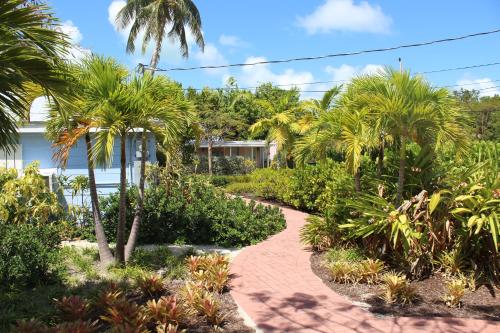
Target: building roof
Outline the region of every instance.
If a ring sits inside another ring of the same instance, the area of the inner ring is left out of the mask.
[[[267,147],[268,145],[268,144],[266,140],[247,140],[243,141],[214,141],[213,143],[213,147]],[[201,140],[199,147],[202,148],[207,148],[208,146],[208,142],[204,140],[202,142]],[[272,141],[269,145],[275,145],[276,144]]]

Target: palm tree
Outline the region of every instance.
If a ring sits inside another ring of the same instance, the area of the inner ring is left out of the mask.
[[[361,174],[360,169],[361,163],[361,159],[363,152],[371,148],[373,139],[370,127],[370,114],[369,110],[361,105],[357,99],[358,93],[358,87],[354,84],[350,84],[347,89],[336,103],[332,105],[334,97],[341,91],[336,87],[327,92],[321,101],[309,102],[313,105],[321,106],[316,109],[318,116],[310,125],[304,136],[298,140],[294,150],[294,155],[299,164],[304,164],[307,160],[314,159],[325,159],[329,151],[339,151],[344,153],[346,162],[346,169],[354,176],[355,189],[357,192],[361,191]]]
[[[384,82],[380,84],[372,84],[366,91],[361,93],[362,97],[379,119],[384,119],[384,126],[394,139],[398,139],[399,149],[399,167],[398,176],[397,203],[401,202],[404,190],[407,146],[412,140],[422,147],[431,147],[436,150],[453,143],[459,152],[465,152],[467,147],[467,132],[458,108],[455,102],[447,90],[434,88],[420,76],[411,76],[409,72],[401,72],[388,68],[377,75]]]
[[[278,152],[284,153],[287,162],[291,160],[292,156],[291,152],[297,134],[301,133],[301,127],[297,120],[299,114],[301,113],[302,109],[301,105],[295,105],[289,101],[289,95],[283,95],[278,101],[278,103],[274,104],[262,99],[256,100],[256,104],[263,108],[270,116],[259,120],[250,127],[250,132],[254,135],[266,134],[266,141],[269,143],[274,141],[277,145]]]
[[[160,58],[161,48],[165,37],[172,39],[178,39],[182,56],[187,58],[189,54],[188,45],[188,41],[186,35],[186,26],[189,28],[195,39],[196,44],[203,50],[204,46],[201,18],[197,8],[192,0],[127,0],[126,4],[120,11],[117,16],[116,21],[121,29],[126,29],[131,23],[131,28],[127,44],[127,52],[132,53],[135,51],[135,43],[139,34],[143,31],[144,35],[142,42],[142,52],[144,54],[151,39],[155,42],[155,46],[150,63],[151,68],[156,68]]]
[[[134,78],[130,83],[131,94],[136,101],[133,105],[135,109],[133,112],[134,116],[133,127],[141,129],[141,148],[140,175],[137,202],[132,225],[127,243],[125,249],[125,261],[128,261],[135,247],[139,228],[142,218],[143,210],[146,164],[148,132],[154,134],[163,144],[170,145],[177,139],[185,128],[189,126],[194,117],[192,104],[186,101],[181,88],[163,76],[155,76],[146,73],[144,76]]]
[[[94,56],[85,59],[79,64],[74,64],[69,67],[69,71],[72,75],[64,91],[55,95],[53,99],[51,117],[47,125],[47,135],[52,139],[57,150],[54,156],[64,168],[68,159],[70,150],[83,138],[86,145],[86,155],[88,167],[88,173],[89,189],[96,235],[101,263],[108,265],[112,263],[114,259],[105,235],[103,227],[94,171],[96,162],[93,156],[93,142],[94,130],[100,127],[96,115],[102,107],[98,100],[100,91],[106,86],[116,86],[116,81],[121,82],[126,75],[126,71],[112,59]]]
[[[17,121],[29,119],[29,107],[34,98],[39,97],[41,93],[50,95],[64,88],[65,81],[62,75],[61,56],[65,54],[68,43],[65,35],[56,29],[57,23],[45,5],[34,4],[26,5],[26,0],[2,0],[0,4],[0,131],[0,149],[10,150],[11,145],[16,143],[17,137]]]

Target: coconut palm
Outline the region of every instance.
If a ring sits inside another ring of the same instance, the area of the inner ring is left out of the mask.
[[[450,144],[454,144],[458,151],[462,153],[466,151],[468,134],[459,109],[447,90],[434,88],[420,76],[411,76],[409,72],[401,72],[388,68],[378,74],[383,83],[370,85],[361,95],[360,99],[364,99],[378,119],[383,119],[385,127],[392,137],[398,140],[399,150],[399,164],[397,198],[398,204],[402,200],[405,182],[406,155],[408,143],[412,141],[423,147],[431,147],[436,151]]]
[[[136,102],[132,104],[135,109],[133,112],[133,128],[140,128],[141,146],[140,175],[137,202],[132,225],[128,240],[125,249],[125,261],[128,261],[135,247],[140,223],[142,219],[143,210],[145,179],[145,174],[147,150],[148,132],[154,134],[159,139],[161,144],[166,145],[172,145],[179,137],[184,129],[189,126],[194,117],[194,110],[192,104],[185,100],[183,92],[178,85],[170,81],[165,76],[155,76],[147,73],[143,76],[134,78],[130,83],[131,94],[134,98]]]
[[[25,0],[2,0],[0,4],[0,123],[0,149],[9,150],[11,145],[15,143],[17,138],[17,120],[28,120],[29,107],[33,99],[37,97],[42,93],[51,94],[63,88],[65,83],[61,74],[61,61],[60,56],[64,54],[68,43],[64,34],[57,30],[57,22],[51,15],[47,6],[33,3],[27,6]]]
[[[127,45],[127,52],[132,53],[135,51],[135,45],[137,37],[144,32],[142,43],[142,52],[144,54],[151,39],[155,42],[155,46],[150,63],[151,68],[156,68],[160,58],[161,49],[165,36],[172,40],[178,39],[182,56],[187,58],[189,53],[186,32],[186,27],[189,28],[195,39],[196,44],[203,50],[204,46],[201,18],[197,8],[192,0],[127,0],[126,5],[121,9],[116,18],[116,21],[121,29],[125,29],[131,24]]]

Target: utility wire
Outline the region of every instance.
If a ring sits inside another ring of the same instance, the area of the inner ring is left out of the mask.
[[[302,90],[299,92],[304,93],[324,93],[328,91],[329,90]],[[500,86],[492,86],[490,87],[478,89],[473,89],[476,91],[486,91],[495,89],[500,88]],[[448,86],[444,86],[442,87],[433,87],[436,88],[444,88]]]
[[[492,66],[500,65],[500,62],[492,62],[494,63],[480,64],[450,68],[427,71],[417,72],[414,74],[422,74],[437,73],[451,71],[469,69]],[[331,83],[344,83],[352,80],[326,80],[324,81],[303,82],[299,83],[279,84],[273,84],[273,86],[278,87],[300,86],[307,85],[311,85]],[[249,87],[214,87],[210,89],[236,90],[250,90],[257,89],[259,86],[253,86]],[[473,85],[478,83],[470,83],[468,84],[463,84],[440,86],[444,88],[460,86]],[[185,88],[184,90],[192,89],[199,91],[203,90],[203,88]],[[494,80],[490,82],[496,82],[500,80]]]
[[[331,54],[318,56],[302,57],[253,62],[251,63],[239,63],[220,65],[212,65],[188,67],[178,67],[162,69],[163,68],[155,68],[140,63],[138,67],[149,70],[162,72],[175,71],[187,71],[203,69],[214,69],[236,67],[241,67],[268,64],[289,63],[291,62],[316,60],[328,58],[351,56],[356,55],[391,51],[400,49],[418,47],[441,43],[449,42],[493,34],[500,32],[500,29],[493,30],[446,38],[441,39],[395,46],[391,47],[371,49],[356,51]]]

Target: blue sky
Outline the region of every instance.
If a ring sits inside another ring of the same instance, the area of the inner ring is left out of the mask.
[[[207,1],[195,0],[202,17],[206,45],[204,54],[193,43],[190,48],[190,59],[181,59],[177,45],[169,44],[164,46],[159,68],[221,64],[317,55],[397,45],[495,29],[500,27],[500,0],[461,1],[443,0],[396,1],[392,0],[367,1],[349,0],[257,0],[247,1],[211,0]],[[199,70],[188,72],[169,72],[169,76],[187,86],[199,88],[204,86],[217,87],[223,86],[227,76],[234,76],[241,87],[255,86],[260,83],[270,81],[277,84],[287,84],[331,80],[346,80],[356,74],[370,72],[383,65],[398,66],[398,57],[402,57],[404,67],[416,72],[486,63],[500,62],[500,34],[454,42],[398,51],[322,60],[219,70]],[[48,0],[63,25],[63,29],[71,35],[74,43],[93,52],[114,57],[132,69],[140,62],[148,63],[150,54],[126,54],[125,49],[126,32],[117,31],[112,23],[114,15],[124,5],[124,0],[88,0],[84,1]],[[480,88],[485,96],[499,93],[500,79],[500,66],[430,74],[426,76],[435,86],[465,84],[464,88]],[[303,90],[325,90],[334,83],[300,86]],[[303,98],[318,97],[319,93],[303,93]]]

